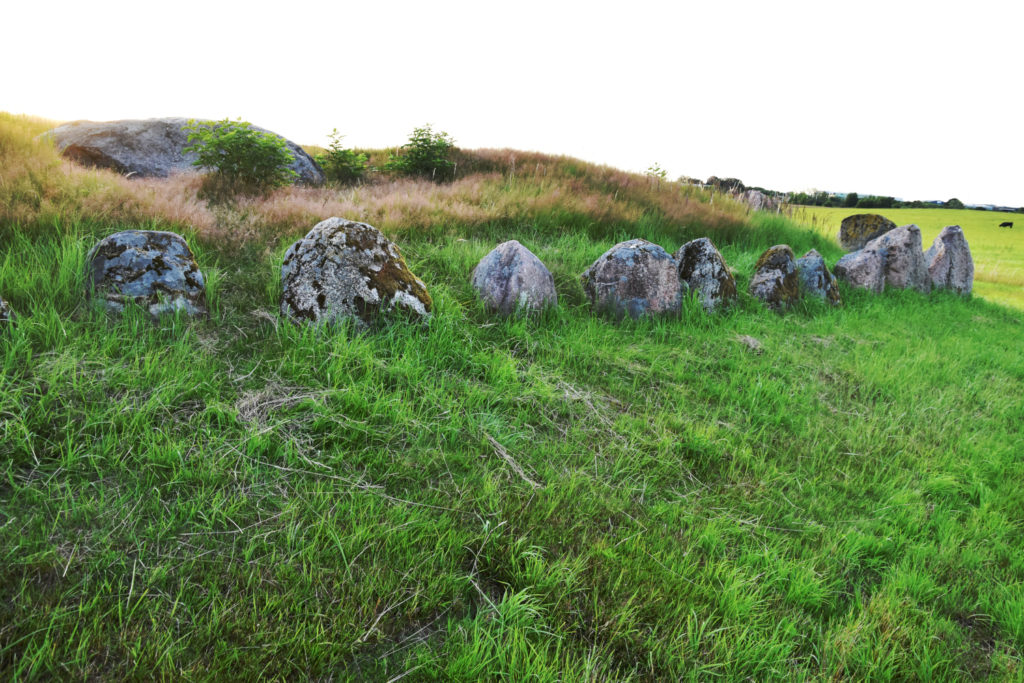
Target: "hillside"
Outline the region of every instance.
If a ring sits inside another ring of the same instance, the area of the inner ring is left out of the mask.
[[[1022,313],[978,298],[890,291],[877,296],[843,287],[843,309],[807,301],[778,316],[745,294],[755,261],[766,247],[785,241],[799,254],[816,247],[831,267],[842,252],[833,240],[781,217],[750,212],[720,196],[566,158],[504,150],[463,151],[454,183],[383,179],[358,188],[289,188],[230,207],[205,205],[194,177],[135,181],[72,166],[33,138],[50,123],[0,114],[0,293],[19,314],[19,323],[0,335],[0,673],[3,679],[298,679],[407,681],[902,680],[1019,680],[1024,674],[1023,405]],[[278,316],[283,251],[321,219],[334,215],[368,221],[393,238],[434,299],[429,326],[396,323],[378,330],[296,327]],[[711,237],[735,271],[742,299],[728,312],[709,316],[690,301],[679,318],[617,322],[591,314],[578,275],[616,241],[643,236],[670,251],[700,235]],[[109,317],[86,305],[81,287],[86,254],[98,238],[131,226],[184,233],[207,279],[210,319]],[[509,238],[525,243],[553,271],[561,305],[536,318],[497,319],[485,312],[469,284],[469,271],[496,243]],[[762,354],[741,343],[742,335],[761,341]]]

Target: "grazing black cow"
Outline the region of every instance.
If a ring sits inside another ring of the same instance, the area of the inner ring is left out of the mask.
[[[1003,221],[999,226],[999,227],[1006,228],[1013,228],[1013,222],[1007,221]]]

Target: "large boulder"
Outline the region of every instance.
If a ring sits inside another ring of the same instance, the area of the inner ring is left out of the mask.
[[[172,173],[200,170],[191,164],[198,156],[194,153],[184,153],[188,134],[184,129],[189,120],[185,118],[159,118],[151,119],[102,122],[78,121],[62,125],[45,134],[53,139],[58,150],[66,157],[84,165],[111,169],[124,174],[142,177],[166,177]],[[298,175],[298,182],[311,185],[321,184],[325,178],[323,171],[298,144],[285,140],[295,159],[291,167]],[[254,131],[271,132],[253,125]]]
[[[283,294],[280,308],[281,314],[297,322],[330,323],[349,318],[361,325],[375,322],[382,313],[399,312],[415,320],[430,318],[432,301],[423,282],[410,271],[398,248],[372,225],[333,217],[319,223],[304,237],[290,246],[285,255],[281,271]]]
[[[885,259],[884,254],[868,249],[862,249],[843,256],[836,264],[834,270],[836,277],[853,287],[867,290],[877,294],[883,292],[885,281]]]
[[[839,240],[842,247],[849,252],[861,249],[870,241],[897,227],[895,223],[881,215],[873,214],[855,214],[842,220],[839,233]]]
[[[925,255],[929,277],[932,287],[936,289],[950,289],[962,295],[970,294],[973,286],[974,268],[973,261],[969,247],[962,230],[959,226],[947,226],[941,232]]]
[[[184,239],[173,232],[130,230],[113,234],[103,239],[92,248],[87,257],[87,294],[102,301],[109,312],[122,312],[127,304],[136,303],[155,316],[180,310],[190,315],[207,314],[204,280],[192,253]]]
[[[793,251],[788,245],[775,245],[766,250],[758,259],[749,287],[749,294],[762,301],[770,309],[780,311],[787,308],[799,299],[800,294],[799,283]]]
[[[11,308],[7,302],[0,298],[0,329],[14,323],[15,317],[14,311]]]
[[[482,259],[471,274],[472,285],[488,308],[504,315],[509,315],[519,312],[537,311],[547,306],[557,305],[557,296],[552,275],[540,260],[529,250],[515,239],[500,244]]]
[[[757,210],[775,212],[778,207],[778,202],[770,196],[758,190],[749,189],[739,195],[739,199],[744,203],[752,210]]]
[[[736,300],[737,296],[737,287],[734,279],[720,253],[709,239],[705,237],[687,242],[673,255],[677,263],[679,277],[683,291],[698,298],[706,311],[712,312]]]
[[[594,262],[581,276],[584,290],[594,310],[620,318],[627,315],[633,319],[646,315],[679,313],[681,304],[681,288],[676,261],[662,247],[642,239],[633,239],[613,246]]]
[[[828,269],[823,257],[813,248],[802,257],[796,260],[795,264],[804,294],[826,301],[835,306],[841,305],[842,301],[836,278]]]
[[[897,289],[913,288],[924,293],[930,292],[931,283],[922,247],[922,237],[917,225],[907,225],[893,229],[867,243],[863,249],[846,255],[835,266],[836,276],[853,286],[879,293],[886,287]]]

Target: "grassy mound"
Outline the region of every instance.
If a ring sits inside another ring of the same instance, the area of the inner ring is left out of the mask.
[[[743,294],[759,252],[777,242],[817,249],[833,264],[840,249],[818,234],[689,189],[566,159],[501,151],[473,152],[449,186],[389,180],[353,189],[289,189],[224,208],[194,202],[194,178],[135,183],[62,163],[26,133],[19,133],[28,152],[0,176],[38,183],[0,223],[0,293],[21,313],[21,323],[0,337],[0,666],[4,678],[128,678],[404,680],[759,680],[780,679],[900,680],[1013,679],[1024,675],[1024,567],[1019,424],[1024,420],[1020,313],[976,299],[898,292],[875,296],[845,289],[843,310],[807,303],[779,317]],[[279,263],[288,244],[320,219],[335,214],[376,224],[398,240],[411,268],[429,286],[436,310],[429,327],[395,325],[376,333],[294,327],[277,316]],[[589,314],[577,276],[620,238],[643,237],[669,248],[708,234],[739,273],[740,305],[713,317],[691,301],[679,319],[615,323]],[[86,251],[100,235],[148,225],[185,231],[209,284],[210,320],[149,322],[138,312],[110,319],[86,306],[80,289]],[[471,268],[498,240],[518,238],[550,266],[562,305],[541,318],[497,321],[484,313],[467,282]],[[745,334],[763,343],[760,355],[739,341]]]

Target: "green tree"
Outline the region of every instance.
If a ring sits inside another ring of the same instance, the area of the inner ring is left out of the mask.
[[[384,166],[384,170],[402,175],[426,177],[439,182],[450,179],[454,176],[455,164],[449,159],[455,148],[455,141],[445,131],[433,132],[431,124],[422,127],[415,128],[407,143],[400,148],[399,154],[391,156]]]
[[[856,206],[859,198],[857,192],[851,192],[846,195],[844,199],[843,206],[850,208]]]
[[[285,140],[271,133],[253,129],[250,122],[225,119],[221,121],[204,121],[190,120],[184,128],[187,132],[189,145],[182,151],[197,153],[197,158],[192,165],[210,169],[223,188],[242,193],[259,193],[294,182],[297,174],[289,165],[295,160]]]
[[[368,159],[366,154],[358,153],[351,149],[343,147],[341,141],[343,137],[335,128],[329,136],[330,144],[325,152],[316,156],[316,161],[322,168],[327,178],[340,183],[349,184],[359,181],[366,173],[368,169]]]
[[[963,209],[964,205],[960,199],[956,198],[952,198],[945,202],[945,207],[948,208],[959,209]]]

